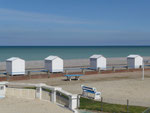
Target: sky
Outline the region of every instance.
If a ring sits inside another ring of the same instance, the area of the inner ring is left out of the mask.
[[[0,0],[0,46],[71,46],[94,46],[117,45],[150,45],[150,0]]]

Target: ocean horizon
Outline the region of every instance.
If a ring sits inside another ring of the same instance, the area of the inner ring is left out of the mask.
[[[55,55],[60,57],[64,59],[85,59],[90,57],[91,55],[96,54],[100,54],[108,58],[113,57],[125,57],[129,55],[130,54],[138,54],[142,56],[150,56],[149,49],[150,51],[150,46],[0,46],[0,60],[1,62],[11,57],[19,57],[26,60],[42,60],[48,56],[51,55]]]

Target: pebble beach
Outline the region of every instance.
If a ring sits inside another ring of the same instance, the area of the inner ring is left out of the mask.
[[[68,60],[64,60],[64,66],[65,68],[74,67],[88,67],[90,64],[89,59],[66,59]],[[127,64],[126,57],[114,57],[116,58],[112,57],[114,58],[107,58],[107,66],[112,66],[121,65],[125,65]],[[37,60],[33,61],[26,61],[26,69],[43,69],[44,67],[44,59],[43,61],[41,60]],[[0,62],[0,70],[5,70],[6,68],[6,63],[4,62]],[[144,59],[144,61],[148,61],[149,64],[150,62],[150,57],[143,57]]]

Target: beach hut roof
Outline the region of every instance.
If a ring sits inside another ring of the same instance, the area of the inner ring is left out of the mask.
[[[45,58],[45,60],[53,60],[60,57],[56,56],[47,56],[49,57]]]
[[[104,56],[101,55],[95,55],[97,54],[93,55],[89,58],[99,58]]]
[[[128,58],[135,58],[141,56],[139,55],[129,55]]]
[[[13,61],[21,58],[17,57],[12,57],[6,60],[7,61]],[[23,60],[22,58],[21,60]]]

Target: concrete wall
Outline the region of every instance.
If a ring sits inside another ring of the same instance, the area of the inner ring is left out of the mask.
[[[11,97],[24,98],[31,99],[35,99],[35,90],[33,89],[26,89],[12,88],[6,88],[6,97]]]

